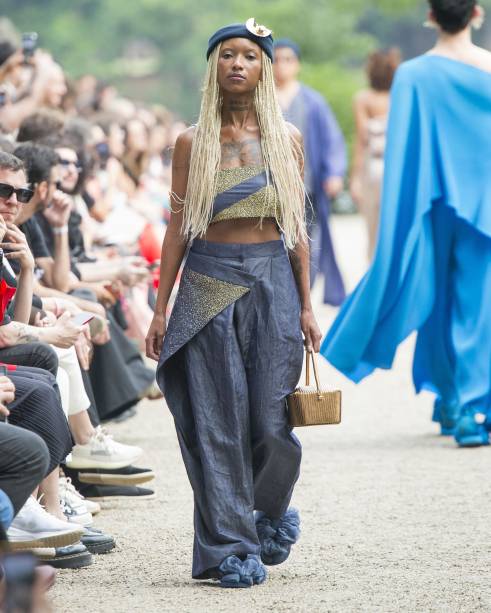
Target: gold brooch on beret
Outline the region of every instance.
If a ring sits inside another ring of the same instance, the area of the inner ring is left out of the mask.
[[[248,19],[245,25],[246,25],[247,30],[256,36],[261,37],[266,37],[272,34],[272,30],[269,29],[264,26],[257,23],[254,17]]]

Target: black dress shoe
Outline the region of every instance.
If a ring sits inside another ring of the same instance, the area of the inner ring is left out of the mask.
[[[155,474],[151,469],[143,468],[139,468],[132,466],[127,466],[122,468],[114,469],[93,468],[89,469],[66,469],[66,474],[79,483],[109,485],[138,485],[149,481],[155,478]]]
[[[122,500],[146,500],[155,498],[155,494],[153,490],[134,486],[119,486],[105,485],[81,484],[79,491],[84,497],[97,502],[108,502]]]
[[[91,565],[93,561],[92,555],[82,543],[76,543],[76,544],[58,548],[33,550],[41,565],[46,564],[56,568],[66,569],[70,568],[75,569],[85,567]]]
[[[115,542],[112,536],[105,534],[100,530],[90,527],[91,528],[86,528],[84,533],[81,537],[81,542],[88,550],[91,554],[102,554],[107,553],[115,548]]]

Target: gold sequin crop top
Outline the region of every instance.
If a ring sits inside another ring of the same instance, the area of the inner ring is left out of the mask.
[[[213,216],[211,223],[227,220],[242,218],[270,218],[279,219],[279,206],[277,192],[271,180],[268,184],[265,168],[258,166],[246,166],[236,168],[222,169],[218,171],[217,184],[217,191],[213,206]]]

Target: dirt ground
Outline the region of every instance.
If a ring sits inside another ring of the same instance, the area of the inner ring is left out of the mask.
[[[76,571],[61,571],[52,598],[54,611],[71,613],[248,612],[455,612],[491,611],[489,519],[491,449],[458,450],[452,439],[437,437],[437,427],[430,421],[432,401],[430,395],[415,396],[410,377],[413,338],[400,347],[394,370],[376,373],[356,387],[320,359],[323,384],[343,389],[344,412],[342,425],[298,430],[304,449],[303,469],[293,501],[302,514],[302,536],[285,565],[272,568],[266,585],[247,590],[226,590],[190,579],[192,535],[192,497],[178,449],[171,418],[162,401],[142,403],[135,419],[110,429],[121,440],[144,447],[146,454],[140,465],[156,469],[156,500],[126,503],[99,515],[95,524],[116,536],[118,547],[112,554],[96,557],[93,566]],[[351,288],[364,270],[365,242],[362,221],[356,217],[337,217],[333,225],[343,271]],[[315,303],[321,329],[326,330],[336,311]]]

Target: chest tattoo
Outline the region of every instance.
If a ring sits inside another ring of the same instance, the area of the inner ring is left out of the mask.
[[[221,167],[230,167],[236,165],[244,166],[251,165],[261,165],[263,162],[260,141],[253,138],[247,138],[237,141],[226,141],[221,144]]]

